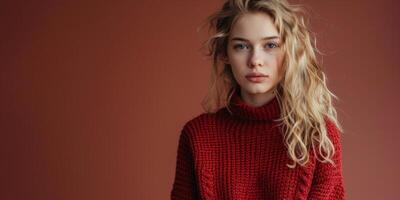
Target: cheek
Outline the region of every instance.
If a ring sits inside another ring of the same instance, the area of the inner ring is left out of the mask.
[[[281,68],[277,68],[276,72],[275,73],[276,82],[280,82],[282,79],[284,75],[283,70],[282,72]]]
[[[246,71],[247,66],[245,62],[245,59],[239,56],[234,56],[236,57],[231,57],[229,60],[230,66],[231,64],[232,71],[234,74],[238,76],[242,75],[247,72]]]
[[[243,52],[243,54],[239,54],[231,55],[229,61],[230,59],[230,63],[233,65],[240,66],[242,66],[246,63],[247,55],[246,56]]]
[[[273,64],[275,73],[278,75],[281,75],[283,71],[283,57],[280,53],[280,55],[276,55],[274,59],[274,63]]]
[[[240,81],[244,75],[244,73],[245,73],[243,69],[237,66],[241,66],[239,65],[233,65],[231,64],[232,73],[233,73],[235,79],[239,82],[240,82]]]
[[[281,65],[283,60],[283,56],[282,53],[269,53],[268,55],[267,53],[265,59],[271,62],[269,64],[273,65],[274,66],[279,66]]]

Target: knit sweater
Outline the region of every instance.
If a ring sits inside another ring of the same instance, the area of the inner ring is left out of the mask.
[[[181,131],[179,138],[177,154],[175,177],[170,195],[172,200],[248,200],[252,199],[287,200],[297,199],[302,200],[311,199],[338,200],[345,199],[345,193],[342,172],[341,149],[341,138],[338,129],[330,120],[326,120],[326,124],[328,135],[335,147],[335,153],[333,157],[336,167],[329,163],[322,163],[316,159],[313,151],[309,150],[310,160],[304,167],[297,164],[294,169],[288,167],[287,164],[292,164],[285,145],[280,123],[273,120],[280,117],[280,108],[276,97],[260,107],[253,107],[247,104],[240,98],[240,91],[233,94],[228,111],[227,106],[214,113],[203,113],[186,122]]]

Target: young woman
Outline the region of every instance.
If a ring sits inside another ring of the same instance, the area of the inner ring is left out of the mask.
[[[302,17],[300,7],[290,5],[284,0],[227,0],[220,11],[208,17],[208,22],[215,33],[206,43],[210,50],[208,55],[213,57],[212,82],[209,95],[203,101],[206,112],[188,121],[183,127],[180,136],[177,154],[176,171],[170,199],[242,199],[287,199],[329,199],[336,200],[345,198],[341,158],[341,137],[342,129],[337,119],[336,111],[332,104],[332,99],[337,97],[327,88],[325,75],[316,59],[315,48],[311,42],[310,35]]]

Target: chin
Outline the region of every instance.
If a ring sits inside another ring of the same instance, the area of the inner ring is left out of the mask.
[[[251,86],[246,86],[248,87],[244,87],[243,89],[246,93],[251,94],[260,94],[267,93],[271,91],[271,88],[267,87],[263,87]]]

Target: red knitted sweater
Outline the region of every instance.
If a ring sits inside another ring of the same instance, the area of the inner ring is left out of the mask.
[[[238,200],[261,199],[275,200],[310,199],[338,200],[345,199],[344,183],[342,173],[340,133],[334,124],[327,119],[326,123],[329,137],[335,146],[335,153],[332,161],[336,162],[336,167],[329,163],[322,163],[316,159],[314,153],[310,149],[310,160],[304,168],[297,164],[295,169],[288,168],[286,164],[292,164],[284,144],[282,133],[277,122],[272,120],[280,117],[280,109],[276,97],[261,107],[251,107],[242,100],[239,93],[235,92],[231,100],[230,113],[226,107],[220,109],[215,113],[204,113],[187,122],[183,127],[180,135],[177,156],[175,177],[170,195],[171,199],[180,200],[200,199],[205,200]]]

